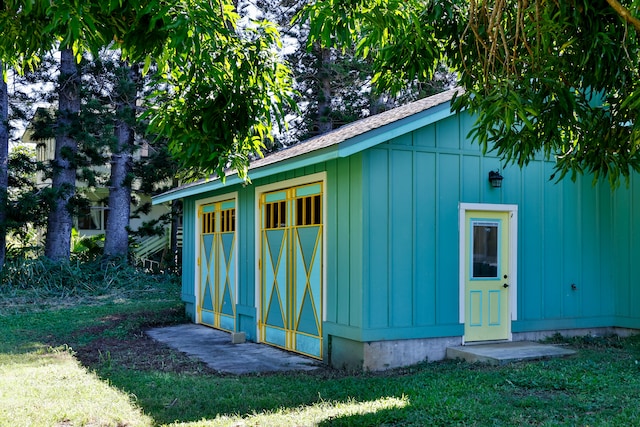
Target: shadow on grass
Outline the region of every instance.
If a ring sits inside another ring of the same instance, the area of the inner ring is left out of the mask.
[[[388,426],[400,425],[405,426],[412,424],[406,419],[410,408],[404,407],[398,408],[382,409],[375,412],[363,414],[353,414],[330,417],[318,423],[318,427],[332,427],[375,426],[379,426],[383,425]],[[426,421],[423,419],[416,425],[424,426]]]
[[[399,405],[394,401],[387,403],[378,403],[388,396],[394,396],[395,385],[386,391],[382,384],[366,386],[366,377],[325,378],[312,374],[294,373],[267,375],[248,375],[244,376],[220,375],[209,372],[166,373],[155,371],[147,372],[116,369],[99,369],[98,374],[114,386],[136,396],[137,403],[159,424],[177,422],[187,423],[202,420],[213,420],[220,416],[235,417],[250,417],[256,414],[261,414],[291,418],[290,422],[268,421],[259,425],[313,425],[327,417],[327,410],[316,409],[328,403],[333,406],[350,408],[355,405],[364,411],[365,402],[375,402],[368,405],[375,410],[376,406]],[[335,409],[337,415],[341,409]]]
[[[261,382],[255,377],[231,378],[226,381],[210,381],[218,386],[217,394],[205,394],[206,390],[202,388],[190,388],[190,384],[182,382],[177,385],[175,397],[165,395],[161,401],[151,400],[138,389],[137,402],[158,424],[173,423],[186,426],[195,423],[199,426],[242,425],[280,426],[343,425],[403,425],[412,412],[408,397],[392,397],[389,393],[375,397],[362,396],[352,391],[350,398],[338,393],[330,396],[326,385],[310,388],[310,381],[303,381],[303,386],[310,389],[309,393],[294,393],[281,387],[274,386],[273,382]],[[279,375],[278,381],[282,382],[299,379]],[[231,390],[231,381],[238,382],[236,390]],[[255,393],[246,389],[255,387]],[[259,392],[262,396],[256,397]]]

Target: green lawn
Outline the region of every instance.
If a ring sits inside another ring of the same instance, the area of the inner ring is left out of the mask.
[[[115,287],[98,292],[40,296],[30,289],[18,290],[0,287],[0,426],[149,426],[164,425],[187,426],[389,426],[426,425],[499,426],[527,425],[626,426],[640,425],[640,338],[595,338],[567,341],[579,354],[570,358],[493,367],[452,362],[438,362],[377,374],[351,373],[327,369],[312,373],[237,376],[216,374],[197,361],[163,347],[145,336],[143,331],[146,327],[185,322],[176,282],[154,281],[147,283],[131,283],[129,288]]]

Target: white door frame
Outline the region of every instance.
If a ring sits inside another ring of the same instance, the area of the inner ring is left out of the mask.
[[[500,212],[509,212],[509,264],[508,268],[509,272],[509,312],[508,317],[510,321],[516,321],[518,316],[517,307],[517,297],[518,285],[517,281],[518,273],[517,269],[518,263],[518,205],[503,204],[465,203],[459,202],[459,322],[464,325],[466,320],[465,317],[466,310],[465,291],[466,286],[465,267],[467,259],[466,249],[466,211],[473,211]],[[509,325],[509,336],[508,341],[512,339],[511,327]],[[464,345],[464,334],[462,340]]]

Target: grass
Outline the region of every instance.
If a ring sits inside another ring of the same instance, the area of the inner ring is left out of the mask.
[[[619,426],[640,425],[640,338],[584,338],[558,341],[579,351],[575,357],[494,367],[451,362],[428,363],[382,373],[356,373],[325,369],[318,372],[236,376],[215,373],[199,362],[150,340],[143,332],[148,327],[185,322],[176,282],[141,278],[103,287],[87,286],[58,298],[53,290],[43,296],[34,290],[0,286],[0,426],[169,426],[192,427],[231,426],[422,426],[426,425],[503,426],[523,425],[540,426]]]

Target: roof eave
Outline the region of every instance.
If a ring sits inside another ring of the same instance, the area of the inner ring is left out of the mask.
[[[249,177],[253,180],[312,165],[339,157],[338,152],[338,146],[331,146],[319,150],[275,163],[249,170]],[[189,197],[231,186],[237,184],[242,184],[245,182],[235,173],[226,176],[225,182],[217,178],[184,188],[180,188],[172,191],[166,192],[152,198],[152,204],[156,205],[182,198]]]
[[[435,106],[397,121],[354,137],[339,144],[339,157],[347,157],[418,129],[444,119],[454,114],[451,110],[449,101]]]
[[[444,119],[454,114],[451,110],[449,102],[444,102],[399,120],[371,130],[342,141],[337,144],[253,169],[249,170],[249,177],[253,180],[304,167],[341,157],[347,157],[420,128]],[[169,191],[152,198],[153,205],[159,204],[216,190],[232,185],[244,183],[236,174],[231,174],[226,177],[224,184],[219,178],[197,184]]]

